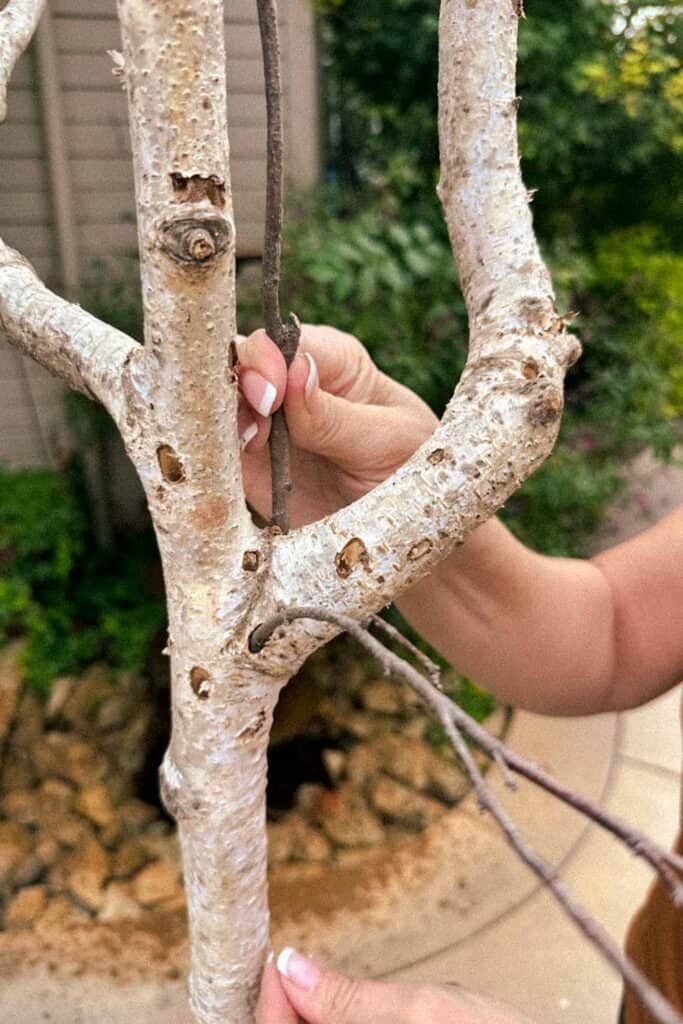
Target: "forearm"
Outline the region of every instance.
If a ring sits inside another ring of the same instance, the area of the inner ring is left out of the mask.
[[[608,579],[592,562],[541,556],[522,546],[499,521],[492,519],[477,530],[425,580],[402,596],[397,605],[411,624],[461,672],[505,701],[541,713],[580,714],[604,710],[608,707],[614,678],[614,654],[613,597]]]

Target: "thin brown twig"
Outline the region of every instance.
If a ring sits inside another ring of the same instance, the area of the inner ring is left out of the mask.
[[[500,740],[493,736],[455,703],[451,701],[450,712],[456,722],[499,767],[509,788],[513,788],[505,773],[504,768],[524,777],[590,819],[620,840],[658,872],[669,887],[676,905],[683,906],[683,886],[677,874],[683,874],[683,857],[660,847],[646,835],[615,816],[611,815],[581,795],[570,790],[538,766],[517,754]],[[439,671],[439,667],[421,651],[423,663],[428,663],[430,678]]]
[[[281,55],[276,0],[257,0],[263,57],[267,116],[267,170],[265,227],[263,260],[262,307],[266,332],[279,348],[289,367],[297,351],[301,330],[298,319],[291,313],[287,324],[282,321],[279,297],[282,245],[284,177],[284,136],[283,132]],[[289,438],[284,412],[279,408],[272,416],[269,444],[270,450],[272,501],[272,522],[284,532],[289,531],[288,499],[292,489],[290,459]]]
[[[654,842],[622,823],[616,821],[585,799],[565,790],[534,766],[512,752],[489,734],[412,666],[388,649],[353,618],[316,608],[300,607],[281,612],[256,628],[249,638],[249,649],[255,653],[261,650],[277,628],[298,619],[306,618],[330,623],[347,632],[374,655],[387,672],[403,679],[436,713],[455,752],[463,764],[472,782],[481,806],[491,813],[514,851],[547,886],[554,897],[588,940],[617,971],[656,1020],[663,1024],[683,1024],[683,1017],[624,954],[618,945],[575,899],[561,880],[557,878],[555,869],[541,858],[521,835],[486,783],[460,731],[465,732],[493,757],[500,756],[510,768],[558,796],[624,840],[633,851],[648,860],[667,880],[671,880],[671,868],[680,859],[667,856]]]

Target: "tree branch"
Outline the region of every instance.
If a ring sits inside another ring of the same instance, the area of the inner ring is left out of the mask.
[[[284,135],[283,131],[281,55],[276,0],[257,0],[263,57],[267,114],[267,175],[265,233],[264,237],[262,301],[265,328],[268,335],[280,349],[288,367],[296,354],[301,332],[297,318],[291,313],[287,324],[282,322],[279,297],[283,218],[284,169]],[[272,490],[272,522],[285,533],[289,531],[288,498],[292,489],[288,432],[284,413],[280,408],[272,417],[269,445],[270,449]]]
[[[141,346],[131,338],[95,318],[79,307],[60,298],[41,283],[29,262],[0,240],[0,327],[10,342],[74,388],[102,402],[118,423],[122,423],[125,407],[123,370],[134,354],[142,351]]]
[[[497,511],[552,450],[561,418],[564,373],[581,352],[578,341],[566,333],[566,320],[555,312],[551,279],[539,253],[520,171],[516,132],[515,65],[518,18],[512,4],[493,0],[450,0],[442,6],[440,30],[440,123],[442,158],[441,196],[470,318],[469,360],[438,430],[395,475],[353,505],[275,541],[272,572],[280,606],[294,603],[332,607],[359,617],[374,611],[425,575],[466,534]],[[357,554],[353,565],[346,556],[350,544]]]
[[[46,0],[10,0],[9,4],[0,14],[0,123],[5,120],[7,113],[7,90],[10,77],[18,60],[29,44],[45,6]]]
[[[375,656],[386,671],[407,683],[437,715],[454,750],[469,775],[481,806],[491,813],[514,851],[548,887],[554,897],[585,936],[618,972],[657,1021],[661,1024],[682,1024],[683,1019],[674,1008],[627,957],[597,922],[592,919],[557,876],[555,868],[542,859],[525,840],[486,783],[462,735],[466,733],[489,755],[513,771],[525,776],[610,831],[658,871],[670,887],[678,904],[683,896],[683,886],[674,872],[683,872],[683,858],[663,850],[647,837],[614,818],[582,797],[575,795],[491,736],[433,683],[368,633],[364,625],[346,616],[317,608],[288,608],[253,630],[249,642],[250,651],[258,653],[278,628],[299,619],[306,618],[328,623],[346,631]],[[432,677],[437,667],[429,661],[428,671]],[[425,669],[425,655],[420,659]]]

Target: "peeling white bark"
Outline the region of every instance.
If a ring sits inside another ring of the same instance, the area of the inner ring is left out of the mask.
[[[145,348],[47,292],[23,260],[0,243],[0,323],[12,341],[74,386],[100,399],[112,412],[145,488],[164,566],[169,614],[173,731],[161,774],[164,798],[179,824],[190,920],[192,1007],[200,1024],[250,1024],[267,941],[265,810],[266,746],[278,691],[309,653],[329,637],[334,627],[309,622],[293,624],[258,654],[249,653],[248,636],[273,610],[310,604],[357,618],[376,610],[424,574],[476,525],[489,517],[552,450],[561,414],[563,373],[579,351],[554,309],[551,283],[536,246],[518,161],[514,88],[518,3],[513,0],[442,0],[440,58],[441,197],[470,315],[470,356],[463,376],[437,432],[395,476],[349,508],[288,536],[255,529],[244,503],[237,432],[237,392],[230,347],[235,334],[234,230],[228,159],[222,0],[117,0],[124,44],[118,70],[128,91],[134,157],[145,326]],[[15,54],[0,43],[0,82]],[[8,12],[39,7],[14,0]]]
[[[7,91],[8,83],[17,61],[27,47],[33,35],[47,0],[10,0],[9,4],[0,14],[0,123],[5,120],[7,112]]]
[[[28,262],[0,240],[0,328],[7,339],[73,388],[101,401],[119,424],[124,417],[125,406],[124,381],[126,364],[141,347],[123,333],[103,323],[77,306],[58,297],[43,285]]]

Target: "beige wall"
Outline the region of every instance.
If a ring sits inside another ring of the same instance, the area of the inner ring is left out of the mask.
[[[58,289],[63,284],[65,259],[72,255],[83,273],[92,259],[135,250],[136,236],[126,99],[106,51],[121,48],[114,0],[48,0],[52,23],[47,46],[53,53],[54,88],[45,72],[45,49],[32,48],[18,64],[10,90],[8,119],[0,128],[0,237],[26,255],[45,279]],[[258,256],[261,250],[265,178],[265,110],[260,49],[255,0],[226,0],[230,139],[239,256]],[[0,338],[0,461],[22,464],[56,461],[63,442],[60,390],[42,370],[29,366]],[[318,174],[317,76],[313,17],[309,0],[280,0],[285,94],[290,180],[296,186],[312,186]],[[62,184],[54,159],[56,146],[48,147],[50,129],[63,141]]]

